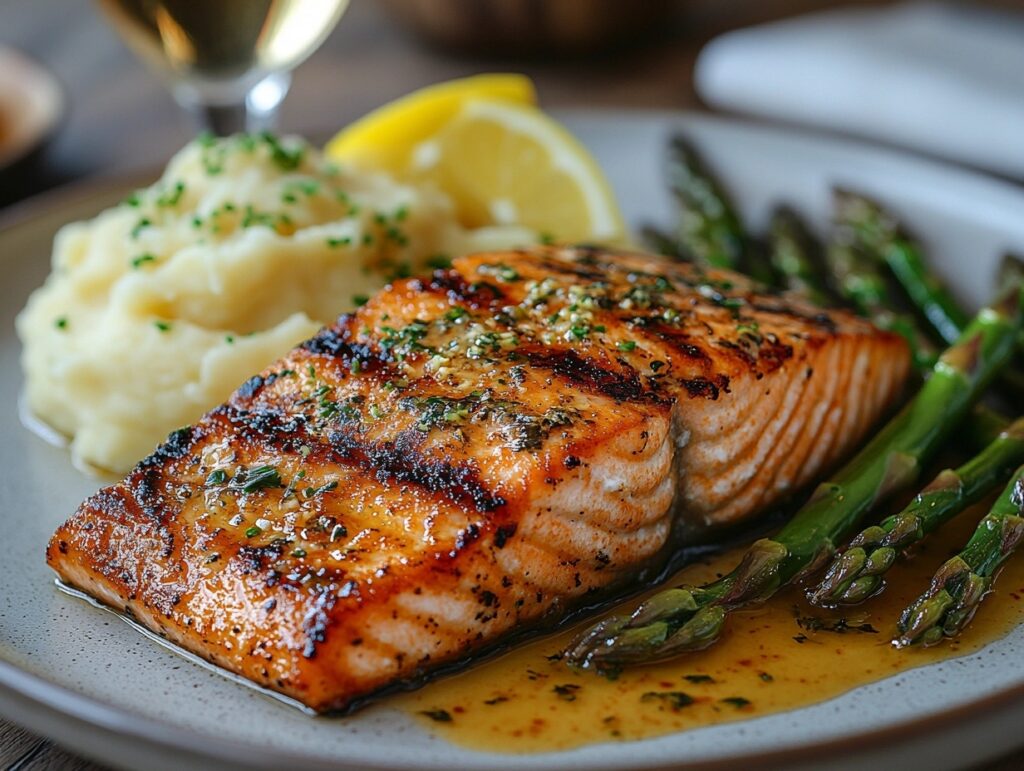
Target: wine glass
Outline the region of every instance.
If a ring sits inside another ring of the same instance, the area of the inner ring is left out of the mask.
[[[218,135],[272,129],[278,108],[287,93],[293,69],[321,45],[346,10],[349,0],[99,0],[100,5],[129,46],[155,69],[167,81],[176,101],[195,115],[206,129]]]

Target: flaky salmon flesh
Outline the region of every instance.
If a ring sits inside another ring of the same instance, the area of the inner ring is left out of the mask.
[[[901,392],[910,359],[904,341],[842,311],[822,311],[792,296],[756,292],[746,278],[646,256],[586,249],[548,248],[467,256],[429,278],[398,281],[249,381],[195,425],[175,432],[121,482],[97,492],[53,535],[46,557],[60,578],[215,664],[321,711],[346,708],[381,689],[411,682],[493,645],[514,630],[546,625],[594,597],[634,583],[680,545],[680,533],[739,521],[800,488],[856,445]]]

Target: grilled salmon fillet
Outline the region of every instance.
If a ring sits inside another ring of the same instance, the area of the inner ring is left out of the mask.
[[[745,518],[800,486],[857,444],[900,391],[910,364],[905,342],[841,311],[824,312],[787,295],[758,294],[744,278],[640,255],[553,248],[469,256],[429,279],[399,281],[253,378],[192,427],[179,430],[120,482],[95,494],[53,535],[46,557],[60,578],[222,667],[320,710],[342,709],[383,688],[416,680],[436,667],[460,661],[512,631],[560,617],[593,595],[639,579],[678,545],[677,533]]]

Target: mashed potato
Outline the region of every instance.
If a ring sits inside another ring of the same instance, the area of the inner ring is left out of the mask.
[[[52,273],[17,319],[28,406],[35,415],[70,438],[74,459],[92,466],[124,473],[173,429],[193,421],[227,397],[244,380],[396,275],[417,271],[464,251],[535,243],[537,235],[516,227],[465,230],[456,223],[449,200],[437,191],[404,186],[383,175],[353,174],[336,168],[300,140],[239,136],[224,140],[197,140],[178,153],[158,182],[88,222],[66,225],[55,238]]]

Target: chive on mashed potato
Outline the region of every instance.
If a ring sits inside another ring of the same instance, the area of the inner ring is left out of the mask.
[[[382,174],[350,173],[333,165],[300,139],[242,135],[226,139],[199,138],[174,156],[160,180],[90,221],[66,225],[55,238],[51,274],[18,317],[27,404],[34,415],[68,437],[75,462],[124,473],[174,429],[195,421],[246,379],[393,278],[444,264],[448,257],[470,251],[535,243],[538,236],[522,227],[508,226],[469,230],[457,224],[450,201],[440,191],[404,185]]]

